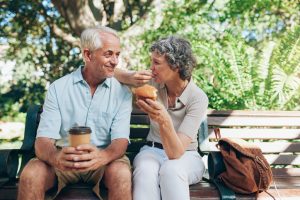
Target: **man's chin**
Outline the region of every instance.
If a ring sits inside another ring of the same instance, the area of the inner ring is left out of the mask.
[[[107,74],[107,78],[112,78],[114,76],[114,72],[111,72]]]

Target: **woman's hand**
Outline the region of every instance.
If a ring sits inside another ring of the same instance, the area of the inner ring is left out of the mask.
[[[136,103],[142,111],[146,112],[152,120],[156,122],[161,125],[171,121],[171,119],[167,111],[163,105],[157,101],[154,101],[150,99],[143,100],[139,99]]]

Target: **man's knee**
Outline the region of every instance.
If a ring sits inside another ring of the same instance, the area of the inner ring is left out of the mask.
[[[44,182],[47,180],[50,182],[54,182],[54,180],[55,174],[53,169],[51,169],[51,167],[42,161],[38,160],[31,160],[24,168],[21,174],[20,179],[20,184],[29,185],[29,184],[32,185],[45,186],[46,183]]]
[[[105,178],[104,176],[105,183],[108,188],[120,186],[122,186],[126,187],[126,185],[130,185],[128,186],[131,187],[131,183],[132,175],[130,167],[126,163],[122,162],[113,162],[106,167],[105,172]]]

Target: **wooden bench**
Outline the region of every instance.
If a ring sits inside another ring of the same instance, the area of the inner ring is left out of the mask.
[[[273,196],[278,197],[279,192],[281,199],[300,199],[300,112],[296,111],[209,111],[207,115],[207,121],[201,124],[199,132],[199,137],[201,152],[204,156],[210,151],[216,150],[214,136],[212,129],[219,126],[223,137],[240,137],[256,143],[260,146],[265,156],[272,167],[274,178],[278,192],[277,193],[273,184],[269,191]],[[19,166],[21,172],[23,167],[34,154],[33,147],[37,127],[41,110],[41,106],[31,106],[28,112],[26,120],[24,140],[21,150],[0,150],[0,159],[4,157],[10,152],[14,155],[12,159],[4,161],[10,166],[13,166],[9,172],[5,172],[6,167],[0,161],[0,181],[10,176],[10,181],[6,182],[0,189],[0,199],[16,199],[18,182],[18,175],[14,178],[14,173],[17,163],[15,156],[19,154],[20,163]],[[133,110],[131,117],[131,143],[128,148],[127,154],[131,161],[144,143],[149,129],[149,120],[148,116],[137,110]],[[66,187],[56,199],[97,199],[89,187],[83,184],[77,184]],[[201,181],[200,183],[190,186],[191,200],[210,199],[219,199],[219,195],[215,186],[205,181]],[[237,194],[237,199],[255,199],[255,195],[241,195]],[[260,193],[258,199],[270,199],[269,195],[265,193]]]

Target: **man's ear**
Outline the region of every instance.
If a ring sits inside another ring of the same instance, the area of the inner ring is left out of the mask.
[[[85,61],[91,61],[91,51],[88,49],[83,49],[83,57]]]

